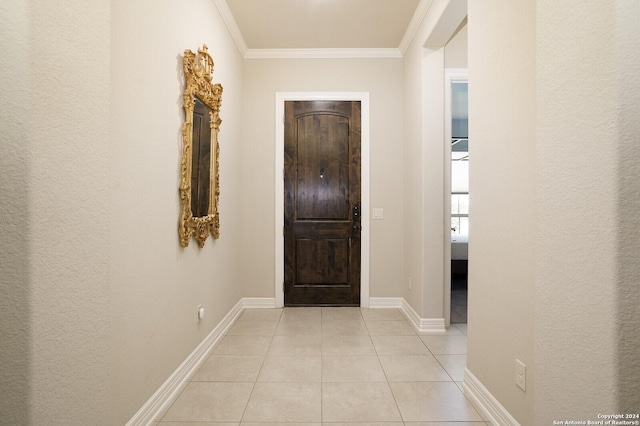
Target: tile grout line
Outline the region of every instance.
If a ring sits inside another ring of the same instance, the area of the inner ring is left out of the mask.
[[[380,355],[373,341],[372,337],[369,331],[369,337],[374,347],[375,352],[380,366],[382,370],[385,377],[386,383],[389,390],[393,399],[398,413],[401,421],[404,425],[406,423],[399,406],[395,393],[394,393],[386,371],[380,359]],[[403,319],[405,323],[407,321]],[[366,320],[365,323],[366,326]],[[368,325],[367,328],[368,330]],[[413,332],[413,327],[412,330]]]
[[[471,402],[465,393],[458,387],[457,383],[454,379],[449,372],[440,361],[436,355],[432,353],[432,355],[438,363],[452,380],[452,382],[456,387],[463,395],[466,400],[470,403]],[[471,404],[472,409],[484,420],[483,416],[480,414],[473,404]],[[468,334],[465,334],[460,328],[459,329],[456,324],[453,325],[463,334],[466,339]],[[465,350],[465,354],[437,354],[440,355],[463,355],[467,356],[466,349]],[[426,345],[430,352],[431,351],[428,347],[425,342],[425,347]],[[487,424],[489,423],[484,423]]]
[[[248,408],[250,400],[254,393],[259,378],[266,361],[268,355],[274,340],[278,326],[282,318],[283,311],[281,311],[280,315],[277,322],[272,335],[271,336],[271,340],[267,348],[267,350],[263,357],[262,362],[255,379],[253,383],[252,389],[250,393],[246,403],[242,414],[238,423],[240,425],[242,424]]]

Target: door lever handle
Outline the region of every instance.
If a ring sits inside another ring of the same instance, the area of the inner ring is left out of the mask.
[[[354,232],[358,232],[362,230],[362,226],[361,226],[357,223],[353,225],[352,229]]]

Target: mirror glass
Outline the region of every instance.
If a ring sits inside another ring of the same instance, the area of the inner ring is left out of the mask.
[[[210,128],[211,121],[208,107],[196,96],[194,99],[193,126],[192,137],[193,142],[192,157],[191,200],[192,215],[198,217],[207,216],[209,212],[210,179],[211,127]]]
[[[213,62],[206,45],[195,54],[189,50],[184,51],[183,63],[185,86],[183,97],[183,105],[185,112],[185,120],[182,128],[183,148],[181,167],[181,178],[180,189],[181,211],[179,223],[180,246],[187,247],[193,235],[201,248],[209,235],[218,239],[220,225],[218,209],[219,195],[219,153],[218,134],[221,122],[219,115],[222,93],[222,85],[212,83]]]

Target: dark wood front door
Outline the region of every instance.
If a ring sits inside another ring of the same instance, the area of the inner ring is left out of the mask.
[[[361,210],[361,106],[359,101],[289,101],[285,103],[284,192],[284,247],[285,271],[284,294],[285,306],[333,305],[338,306],[360,306]]]

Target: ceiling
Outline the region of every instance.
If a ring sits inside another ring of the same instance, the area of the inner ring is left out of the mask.
[[[427,0],[215,0],[218,7],[237,45],[246,57],[274,57],[322,54],[334,54],[345,50],[356,56],[395,57],[401,56],[411,40],[431,1]]]

